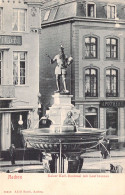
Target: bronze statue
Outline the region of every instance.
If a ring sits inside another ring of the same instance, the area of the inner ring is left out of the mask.
[[[63,92],[65,93],[69,93],[69,92],[66,87],[66,78],[67,70],[66,72],[67,66],[68,66],[72,63],[73,59],[74,58],[70,57],[68,58],[64,53],[64,48],[62,46],[62,44],[59,50],[59,54],[57,54],[53,59],[49,58],[51,59],[50,62],[52,65],[55,62],[57,62],[57,65],[55,69],[56,80],[57,90],[56,92],[59,93],[60,91],[60,79],[62,75],[63,88],[64,86]]]

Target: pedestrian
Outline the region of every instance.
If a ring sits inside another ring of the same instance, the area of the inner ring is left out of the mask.
[[[107,144],[107,140],[105,138],[101,144],[101,154],[104,160],[105,159],[106,159],[108,155]]]
[[[40,149],[39,158],[40,162],[42,162],[43,156],[43,154],[41,150]]]
[[[111,146],[109,138],[107,141],[107,149],[110,155]]]
[[[83,165],[84,159],[80,157],[79,158],[79,162],[77,172],[80,173]]]
[[[117,165],[116,168],[116,173],[122,173],[123,171],[123,167],[121,165]]]
[[[10,148],[9,149],[10,156],[11,164],[14,165],[15,163],[15,157],[16,151],[15,153],[15,148],[14,144],[11,144]]]
[[[110,173],[116,173],[116,167],[112,164],[110,164]]]

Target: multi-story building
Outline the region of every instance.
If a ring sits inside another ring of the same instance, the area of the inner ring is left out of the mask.
[[[41,23],[42,32],[40,36],[40,91],[42,95],[44,104],[47,107],[52,104],[51,99],[51,95],[56,88],[54,70],[55,66],[49,63],[50,59],[46,57],[48,55],[53,58],[58,52],[61,43],[65,49],[65,53],[69,55],[71,54],[74,60],[72,66],[68,67],[67,82],[68,88],[73,96],[73,101],[76,107],[80,109],[81,113],[80,122],[81,126],[89,127],[89,126],[102,129],[107,129],[107,137],[118,140],[120,142],[125,142],[125,3],[121,0],[120,1],[116,0],[95,0],[91,1],[87,0],[78,0],[80,1],[72,0],[60,0],[56,1],[49,1],[42,6],[41,17]]]
[[[41,23],[40,21],[41,5],[40,1],[35,1],[35,4],[31,1],[17,0],[1,0],[0,3],[0,149],[5,152],[10,146],[12,142],[16,148],[21,148],[23,144],[22,143],[22,138],[20,133],[20,129],[25,129],[30,127],[34,127],[38,122],[38,104],[39,82],[39,39],[40,27]]]

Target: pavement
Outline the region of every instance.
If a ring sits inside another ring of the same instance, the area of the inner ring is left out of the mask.
[[[93,172],[103,172],[103,170],[107,170],[107,172],[108,172],[110,168],[110,164],[112,164],[115,166],[119,165],[123,167],[123,173],[125,173],[125,148],[123,148],[118,150],[111,150],[110,155],[108,155],[107,159],[103,159],[101,155],[100,151],[96,150],[97,151],[93,150],[87,151],[86,153],[82,154],[82,156],[84,159],[83,167],[82,168],[82,172],[92,172],[93,169]],[[30,167],[32,169],[43,169],[43,167],[40,161],[36,160],[28,160],[16,161],[16,164],[12,166],[10,161],[2,161],[2,159],[0,159],[0,172],[6,172],[7,170],[12,171],[17,170],[21,168],[26,168]]]
[[[101,154],[99,150],[87,150],[89,151],[85,151],[87,152],[82,155],[82,156],[86,158],[100,158]],[[110,156],[113,157],[125,157],[125,148],[124,147],[121,149],[111,150],[110,152]]]
[[[115,166],[120,165],[123,169],[123,171],[121,172],[125,173],[125,148],[123,148],[119,150],[111,150],[110,153],[106,159],[103,159],[101,155],[100,151],[93,151],[83,154],[82,156],[84,159],[84,163],[82,168],[82,172],[87,172],[85,171],[86,169],[88,173],[92,168],[93,171],[102,172],[105,170],[107,172],[109,172],[110,168],[110,164],[113,164]]]

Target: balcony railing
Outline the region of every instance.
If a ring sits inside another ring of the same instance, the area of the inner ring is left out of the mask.
[[[15,87],[12,85],[0,85],[0,98],[14,98],[15,96]]]

